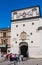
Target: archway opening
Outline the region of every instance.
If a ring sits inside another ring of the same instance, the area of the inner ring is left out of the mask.
[[[20,51],[21,55],[25,56],[23,57],[28,57],[28,44],[25,42],[21,42],[20,45]]]

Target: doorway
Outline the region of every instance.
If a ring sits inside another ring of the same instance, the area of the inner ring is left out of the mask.
[[[24,56],[24,57],[28,57],[29,56],[28,53],[28,43],[26,42],[22,42],[18,45],[20,45],[20,54]]]
[[[1,49],[1,54],[3,51],[3,54],[6,54],[7,52],[7,48],[3,47]]]

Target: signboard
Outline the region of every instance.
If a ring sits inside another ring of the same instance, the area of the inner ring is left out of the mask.
[[[6,47],[6,45],[0,45],[0,47]]]
[[[18,20],[23,19],[36,17],[40,17],[40,11],[38,6],[30,8],[20,10],[14,11],[12,13],[12,20]]]

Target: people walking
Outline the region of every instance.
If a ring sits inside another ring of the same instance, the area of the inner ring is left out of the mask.
[[[10,61],[12,61],[12,52],[10,55]]]
[[[18,56],[18,60],[20,64],[20,59],[21,55],[19,53]]]
[[[24,65],[24,55],[21,55],[21,59]]]

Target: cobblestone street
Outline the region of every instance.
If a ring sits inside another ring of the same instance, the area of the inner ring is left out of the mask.
[[[42,59],[31,59],[27,60],[22,62],[22,60],[19,64],[19,62],[15,65],[42,65]],[[0,62],[0,65],[14,65],[14,62],[6,61],[2,62]]]

